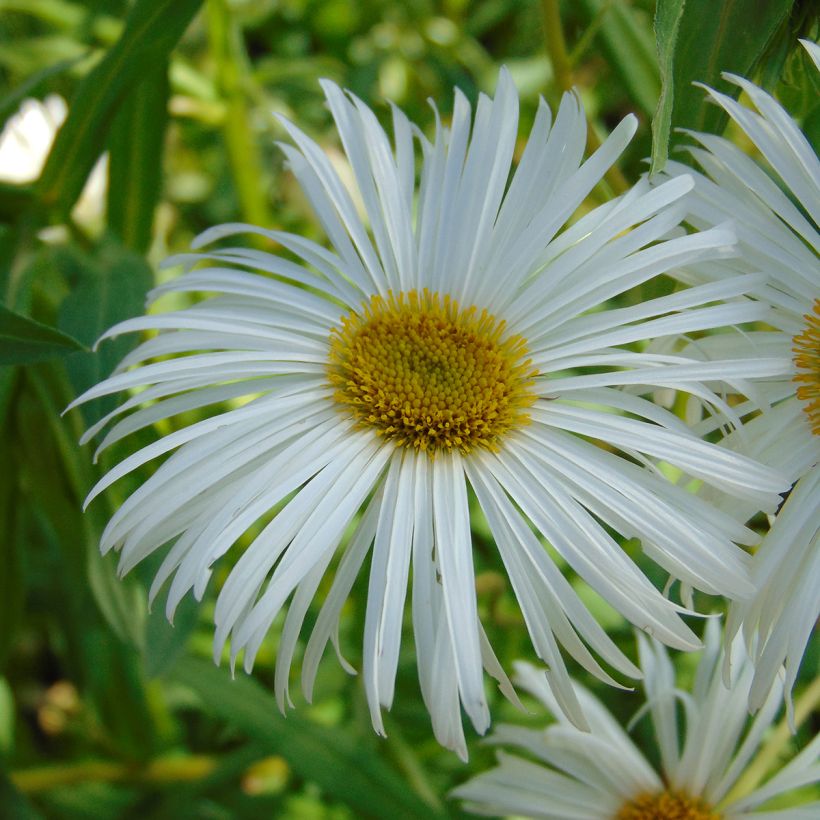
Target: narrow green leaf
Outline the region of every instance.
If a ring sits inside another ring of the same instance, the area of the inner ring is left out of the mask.
[[[654,174],[662,170],[667,160],[674,98],[674,61],[677,38],[686,0],[660,0],[656,6],[655,28],[661,83],[661,90],[655,114],[652,123],[652,152],[650,173]]]
[[[84,345],[66,333],[12,311],[0,304],[0,365],[20,364],[51,359],[86,349]]]
[[[0,575],[0,671],[4,668],[9,652],[17,636],[17,630],[22,620],[26,586],[23,568],[23,541],[18,525],[17,507],[16,472],[8,468],[0,472],[0,525],[4,534],[0,541],[0,564],[2,568]],[[11,452],[11,443],[7,440],[2,446],[7,459]],[[4,752],[0,748],[0,755]]]
[[[78,285],[61,305],[57,326],[91,346],[113,324],[143,313],[145,292],[153,283],[152,272],[143,258],[112,242],[95,258],[89,258]],[[107,376],[137,341],[133,334],[103,343],[98,351],[75,354],[66,358],[65,363],[73,388],[79,393],[92,386]],[[120,401],[116,396],[107,400],[100,400],[84,405],[81,409],[87,422],[91,423]]]
[[[265,743],[270,752],[282,755],[300,776],[316,783],[334,797],[344,801],[361,817],[384,817],[386,806],[392,818],[433,818],[442,816],[420,799],[394,771],[384,764],[381,759],[346,733],[325,728],[292,713],[285,718],[280,715],[272,698],[256,681],[248,677],[231,678],[227,672],[203,660],[185,657],[174,666],[173,677],[195,691],[202,699],[208,710],[235,726],[249,737]]]
[[[23,100],[28,97],[35,96],[43,84],[77,64],[81,58],[73,58],[59,61],[42,69],[29,77],[0,100],[0,131],[6,122],[17,109]]]
[[[139,652],[134,648],[115,639],[108,630],[101,628],[90,628],[81,636],[84,668],[88,688],[94,693],[95,707],[107,729],[116,740],[120,749],[130,756],[139,759],[148,759],[155,750],[156,733],[147,698],[146,682],[142,673]]]
[[[154,211],[159,198],[162,174],[162,151],[166,124],[169,89],[167,61],[146,71],[144,78],[130,91],[117,113],[111,131],[109,146],[108,224],[126,247],[139,252],[147,250],[151,240]]]
[[[653,125],[653,147],[652,170],[659,170],[665,164],[670,132],[679,127],[714,133],[722,133],[728,118],[720,107],[708,103],[703,90],[693,85],[697,81],[736,97],[740,89],[721,78],[721,72],[730,72],[749,77],[782,26],[787,24],[794,0],[726,0],[718,4],[711,0],[658,0],[656,11],[656,37],[661,64],[663,87],[661,100]]]
[[[15,739],[15,698],[11,688],[5,678],[0,677],[0,758],[8,759],[14,751]]]
[[[137,584],[124,582],[117,575],[112,557],[101,555],[96,543],[89,543],[86,555],[86,568],[88,583],[95,601],[106,622],[123,642],[141,648],[144,634],[144,625],[146,618],[146,608],[144,602],[144,592]]]
[[[806,136],[816,153],[820,154],[820,105],[817,105],[805,119],[803,129]]]
[[[73,469],[66,460],[65,421],[56,416],[65,390],[58,389],[58,367],[42,363],[27,369],[25,387],[15,399],[13,429],[18,453],[12,473],[26,501],[18,506],[28,514],[28,544],[36,545],[37,565],[46,564],[55,581],[40,604],[63,646],[66,678],[76,682],[96,719],[115,748],[131,759],[151,756],[155,739],[153,722],[147,701],[139,651],[133,644],[142,640],[143,630],[144,595],[116,579],[111,556],[104,560],[98,549],[99,527],[92,526],[93,509],[83,514],[75,482],[66,479]],[[94,558],[105,564],[111,584],[107,601],[102,599],[88,568]],[[123,634],[131,630],[137,634],[127,643],[118,639],[109,613],[116,611]]]
[[[115,113],[124,96],[145,74],[146,67],[163,64],[201,4],[201,0],[138,0],[132,8],[121,36],[101,61],[80,83],[72,100],[68,116],[57,136],[39,181],[39,193],[45,203],[67,211],[77,199],[94,164],[104,148]]]

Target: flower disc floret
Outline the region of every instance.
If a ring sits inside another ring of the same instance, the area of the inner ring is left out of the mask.
[[[465,455],[477,446],[495,450],[504,434],[529,422],[527,410],[534,402],[533,382],[536,372],[527,358],[526,342],[521,336],[505,335],[506,325],[485,310],[472,306],[463,310],[451,296],[415,290],[384,296],[375,295],[357,311],[350,312],[331,333],[329,377],[335,388],[335,401],[361,423],[398,445],[426,452],[432,457],[439,451],[459,451]]]
[[[665,791],[658,794],[647,794],[641,795],[625,804],[615,816],[614,820],[720,820],[720,815],[707,807],[702,801],[694,799],[683,793]]]
[[[796,392],[798,399],[802,401],[804,411],[807,415],[813,435],[820,435],[820,297],[814,303],[812,312],[805,315],[806,325],[802,333],[793,338],[794,363],[797,369],[794,379],[798,386]]]

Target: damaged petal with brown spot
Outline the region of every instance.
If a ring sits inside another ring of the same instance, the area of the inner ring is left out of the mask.
[[[814,303],[812,312],[804,316],[806,323],[805,330],[793,338],[794,363],[798,371],[793,378],[798,385],[796,392],[798,399],[802,401],[813,435],[820,435],[820,297]]]
[[[437,452],[456,450],[464,454],[479,446],[495,451],[505,434],[530,422],[527,410],[537,399],[532,389],[536,372],[527,356],[526,342],[521,336],[505,335],[506,324],[474,306],[463,309],[450,296],[412,290],[382,297],[377,295],[342,319],[341,326],[331,332],[328,374],[339,406],[358,420],[398,446],[410,447],[434,457]]]
[[[649,794],[641,795],[625,804],[612,820],[720,820],[720,814],[713,811],[701,801],[690,797],[680,792],[663,792],[659,794]]]

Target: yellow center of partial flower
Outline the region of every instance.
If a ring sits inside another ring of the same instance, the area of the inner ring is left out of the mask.
[[[701,801],[690,797],[680,792],[670,792],[666,791],[659,794],[643,794],[623,805],[612,820],[720,820],[720,815],[712,810]]]
[[[505,433],[530,422],[526,411],[536,399],[531,387],[536,372],[527,358],[524,338],[505,335],[505,323],[475,306],[463,310],[454,299],[424,290],[377,296],[342,319],[340,328],[334,328],[330,335],[329,379],[336,389],[334,396],[338,404],[358,420],[398,446],[412,447],[433,457],[437,452],[457,450],[464,454],[479,446],[494,450]]]
[[[804,331],[793,338],[794,363],[798,371],[794,378],[797,385],[796,395],[803,403],[803,409],[808,418],[813,434],[820,435],[820,298],[815,300],[812,313],[805,315],[806,325]]]

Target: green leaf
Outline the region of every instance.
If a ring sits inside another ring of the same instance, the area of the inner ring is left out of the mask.
[[[115,737],[120,748],[129,755],[141,759],[148,759],[155,747],[156,733],[148,701],[148,693],[137,650],[114,639],[108,630],[101,628],[88,628],[81,637],[84,669],[87,686],[94,693],[95,707],[108,731]]]
[[[78,58],[74,58],[60,61],[46,67],[32,75],[0,100],[0,131],[10,116],[15,113],[22,101],[28,97],[35,96],[42,85],[80,62]]]
[[[61,305],[57,326],[91,346],[113,324],[143,313],[145,293],[153,282],[152,272],[143,258],[112,242],[104,248],[97,258],[89,258],[78,285]],[[73,355],[66,358],[65,363],[72,386],[79,394],[108,376],[121,359],[137,343],[132,334],[102,343],[98,351]],[[120,401],[116,396],[84,405],[81,409],[87,422],[92,423]]]
[[[118,111],[112,127],[109,147],[108,224],[125,246],[135,251],[144,252],[151,242],[154,211],[160,195],[162,171],[162,151],[167,120],[167,105],[169,93],[168,68],[167,61],[146,71],[144,79],[133,88]]]
[[[384,817],[386,806],[393,818],[433,818],[442,816],[420,799],[394,771],[384,764],[382,760],[348,733],[332,730],[315,724],[293,712],[285,718],[278,713],[274,700],[256,681],[248,677],[231,678],[227,672],[206,661],[187,657],[180,660],[174,668],[173,677],[196,692],[210,711],[239,729],[250,738],[264,743],[271,753],[280,754],[300,776],[319,785],[335,798],[345,801],[360,817]]]
[[[99,553],[99,527],[92,526],[93,509],[83,515],[77,482],[68,478],[75,471],[66,459],[67,447],[65,421],[57,416],[58,400],[61,404],[65,388],[58,390],[59,368],[52,364],[39,364],[27,369],[25,387],[16,398],[13,430],[16,437],[16,477],[25,501],[19,508],[27,512],[30,526],[24,544],[36,546],[37,564],[46,563],[55,582],[45,597],[37,602],[59,636],[57,641],[64,649],[65,676],[76,683],[112,745],[130,758],[146,758],[154,748],[153,720],[147,704],[139,650],[132,644],[143,639],[144,594],[117,580],[111,555],[105,560]],[[100,594],[99,581],[91,575],[91,567],[110,583],[106,599]],[[135,632],[127,644],[115,637],[114,617],[118,618],[121,633]],[[70,451],[80,456],[76,446]]]
[[[143,665],[146,676],[152,678],[159,676],[168,670],[180,656],[197,624],[199,612],[199,602],[189,594],[180,603],[176,610],[173,625],[166,619],[163,605],[156,602],[146,619],[143,655]]]
[[[4,534],[0,541],[0,564],[2,568],[0,575],[0,669],[4,668],[9,652],[17,635],[17,630],[22,620],[26,586],[23,568],[23,540],[19,531],[16,508],[18,500],[15,484],[16,471],[8,469],[0,471],[0,521]],[[3,444],[3,451],[8,459],[11,452],[10,441]]]
[[[813,109],[813,110],[805,119],[803,130],[812,147],[816,153],[820,154],[820,104]]]
[[[42,816],[17,789],[4,770],[0,767],[0,807],[2,807],[4,817],[13,818],[13,820],[42,820]]]
[[[84,345],[70,335],[54,328],[14,312],[0,305],[0,365],[20,364],[51,359],[86,349]]]
[[[667,157],[670,132],[678,127],[719,134],[725,128],[727,116],[720,107],[709,103],[703,90],[692,83],[699,82],[736,97],[740,89],[720,77],[723,71],[749,77],[782,26],[787,23],[794,0],[726,0],[717,4],[710,0],[658,0],[655,21],[656,38],[662,78],[662,88],[660,100],[653,123],[652,173],[664,168]]]
[[[14,750],[15,720],[15,699],[11,688],[5,678],[0,677],[0,758],[8,759]]]
[[[654,174],[662,170],[668,157],[668,148],[672,117],[674,94],[674,68],[675,46],[686,0],[678,2],[666,2],[659,0],[656,8],[655,27],[661,82],[661,90],[652,126],[652,153],[650,173]]]
[[[66,213],[77,199],[92,168],[103,149],[117,109],[127,93],[145,76],[146,66],[155,66],[163,64],[201,4],[201,0],[138,0],[132,8],[121,36],[101,61],[80,83],[72,100],[67,119],[58,133],[38,184],[40,196],[46,205],[56,206]]]
[[[660,83],[653,39],[648,19],[643,23],[639,14],[630,4],[613,2],[604,10],[605,0],[581,0],[581,5],[584,9],[588,20],[592,20],[599,14],[603,15],[600,30],[597,37],[611,64],[620,77],[630,96],[646,115],[650,116],[655,108],[660,91]]]
[[[54,787],[38,792],[37,797],[38,801],[49,820],[110,820],[114,818],[134,818],[151,817],[152,812],[147,814],[134,806],[138,803],[138,797],[134,789],[123,785],[101,782],[80,782],[72,784]]]
[[[106,621],[119,638],[130,645],[141,647],[144,633],[145,613],[144,592],[137,584],[125,582],[117,576],[113,557],[101,555],[96,543],[89,543],[87,551],[86,569],[89,585],[95,601]]]

